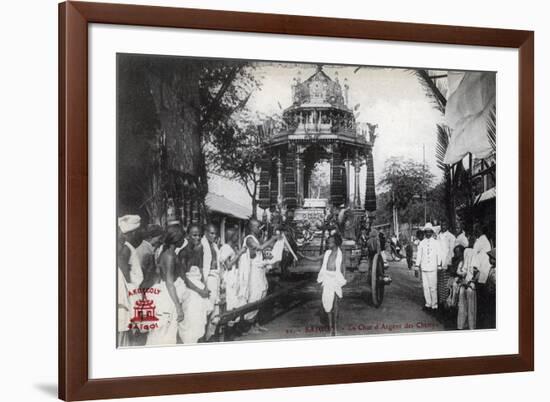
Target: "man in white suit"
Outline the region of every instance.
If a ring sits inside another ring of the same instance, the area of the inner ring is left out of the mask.
[[[442,268],[442,254],[440,244],[434,237],[434,232],[432,224],[428,222],[423,229],[425,234],[425,238],[420,243],[418,247],[416,263],[415,265],[419,267],[422,272],[422,282],[425,300],[425,304],[424,309],[434,311],[438,309],[437,286],[437,270]]]

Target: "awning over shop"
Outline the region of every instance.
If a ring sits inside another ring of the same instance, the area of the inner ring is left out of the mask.
[[[249,219],[252,214],[251,208],[236,203],[223,196],[216,194],[212,193],[208,193],[205,201],[207,207],[210,211],[233,217],[238,219],[245,220]]]
[[[493,199],[496,197],[496,188],[494,187],[485,191],[477,196],[474,202],[474,205],[488,200]]]
[[[494,110],[496,97],[496,74],[485,72],[448,72],[448,84],[449,88],[448,99],[445,110],[445,117],[447,125],[451,128],[452,134],[445,154],[444,163],[451,164],[457,163],[470,153],[476,158],[481,159],[488,157],[493,151],[487,133],[488,122]]]

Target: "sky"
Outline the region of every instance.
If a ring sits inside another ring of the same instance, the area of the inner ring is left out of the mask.
[[[378,124],[378,137],[373,148],[375,177],[377,184],[386,160],[391,157],[410,158],[422,164],[423,158],[423,144],[425,148],[426,167],[436,176],[436,180],[441,179],[441,171],[437,168],[435,159],[436,125],[444,120],[443,115],[435,108],[415,74],[411,70],[395,68],[363,67],[356,71],[357,66],[342,66],[324,65],[323,70],[333,80],[337,77],[342,85],[347,77],[349,88],[349,100],[348,105],[352,108],[359,104],[356,114],[358,123]],[[304,81],[316,72],[316,65],[306,64],[257,62],[253,73],[260,83],[260,88],[251,95],[247,105],[248,109],[266,115],[278,114],[291,105],[291,87],[293,79],[299,77]],[[364,194],[365,168],[361,173],[361,194]]]

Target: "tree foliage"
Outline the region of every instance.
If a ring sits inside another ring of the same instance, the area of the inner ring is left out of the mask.
[[[262,121],[262,116],[250,112],[247,107],[247,103],[253,92],[260,88],[260,84],[254,74],[255,66],[247,61],[211,61],[205,65],[201,80],[201,112],[204,153],[209,169],[225,177],[238,180],[245,188],[251,198],[253,214],[256,213],[257,194],[259,182],[259,164],[262,159],[262,144],[270,132]]]
[[[436,149],[436,162],[438,167],[443,173],[443,180],[441,184],[442,188],[442,200],[446,208],[445,218],[453,230],[455,226],[455,206],[453,194],[453,186],[452,175],[453,167],[444,163],[444,160],[451,137],[451,131],[448,126],[439,124],[436,127],[437,136]]]
[[[263,145],[273,131],[273,121],[265,117],[262,123],[262,117],[245,115],[238,120],[234,118],[229,119],[223,130],[212,136],[211,140],[205,150],[209,168],[213,171],[225,177],[239,181],[245,188],[251,199],[253,216],[255,217],[259,184],[260,165],[263,159],[269,156],[264,153]]]
[[[201,127],[203,146],[216,141],[227,134],[227,130],[234,126],[235,122],[241,120],[239,115],[247,112],[246,105],[252,93],[260,87],[260,83],[253,73],[255,69],[254,65],[245,61],[221,60],[207,60],[202,63],[199,87],[200,95]]]
[[[445,202],[444,181],[426,191],[426,220],[435,223],[441,222],[442,220],[446,219],[447,209]],[[404,209],[397,209],[399,222],[406,223],[413,226],[420,226],[424,225],[424,197],[414,197]],[[376,220],[375,224],[382,224],[392,222],[393,215],[392,206],[392,197],[391,192],[385,191],[377,195],[377,202],[379,206],[376,213]]]
[[[424,165],[411,159],[405,159],[401,157],[393,157],[387,160],[379,184],[380,186],[391,194],[391,198],[387,202],[392,209],[395,206],[398,210],[402,210],[406,209],[413,199],[421,197],[431,188],[434,179],[434,175],[426,169]]]

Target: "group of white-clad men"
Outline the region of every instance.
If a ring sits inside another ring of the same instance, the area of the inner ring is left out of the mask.
[[[475,329],[478,306],[480,296],[484,304],[491,304],[488,288],[493,287],[496,281],[496,251],[484,232],[482,225],[474,223],[472,240],[468,238],[459,223],[457,235],[451,233],[446,222],[442,223],[438,234],[434,225],[428,222],[423,229],[424,237],[418,244],[415,266],[421,271],[421,275],[425,304],[424,309],[428,311],[437,311],[439,306],[445,303],[447,307],[451,306],[458,308],[457,323],[457,329]],[[447,279],[448,283],[444,284],[448,290],[446,300],[438,300],[438,277]],[[441,274],[448,271],[453,273],[451,277]],[[494,314],[488,306],[482,306],[489,312]]]
[[[224,243],[220,244],[217,227],[212,224],[203,225],[191,224],[186,232],[178,222],[169,223],[165,229],[158,225],[152,225],[142,228],[140,215],[126,215],[119,218],[117,315],[118,327],[117,346],[124,346],[187,344],[208,341],[213,336],[220,317],[220,295],[224,294],[225,307],[228,311],[259,300],[267,295],[268,286],[266,271],[281,261],[283,252],[288,243],[281,230],[274,231],[273,237],[263,242],[260,222],[253,218],[248,221],[248,232],[240,245],[238,231],[233,228],[225,230]],[[229,323],[230,327],[237,322],[248,332],[262,332],[267,330],[258,322],[258,310],[254,310]],[[269,250],[264,259],[264,250]]]

